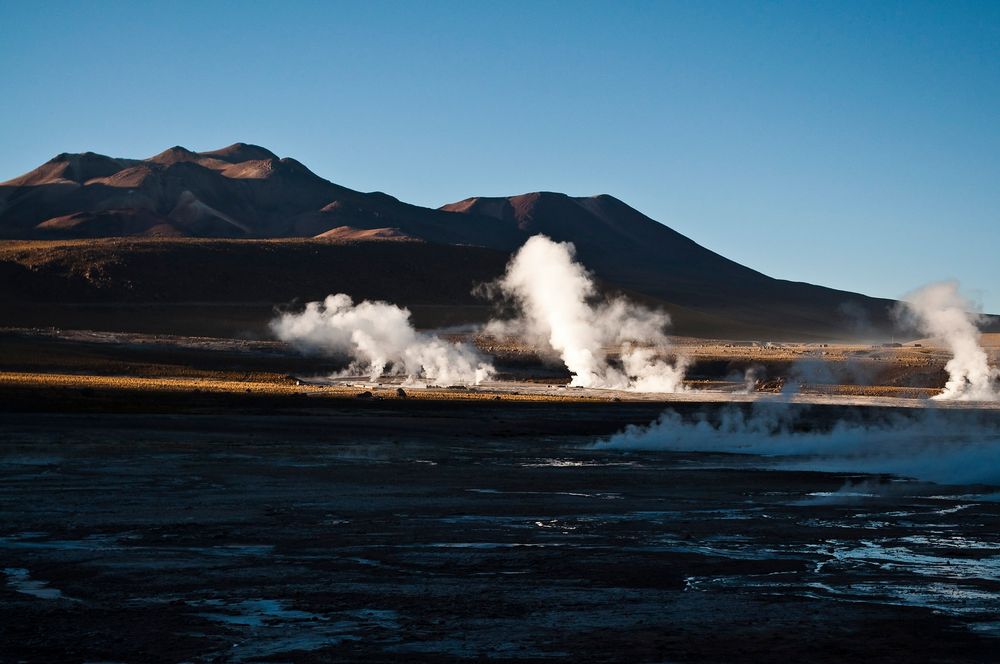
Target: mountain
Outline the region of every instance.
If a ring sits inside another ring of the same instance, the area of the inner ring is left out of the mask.
[[[321,178],[299,162],[251,144],[238,143],[219,150],[196,152],[177,146],[147,159],[114,158],[93,153],[61,154],[28,173],[0,185],[0,237],[9,240],[62,240],[125,237],[173,240],[156,251],[160,273],[141,272],[141,284],[127,274],[117,275],[151,296],[161,281],[174,298],[204,301],[212,270],[238,270],[243,288],[276,296],[266,284],[302,272],[295,262],[303,249],[295,242],[270,245],[268,257],[286,250],[288,262],[268,259],[269,270],[247,273],[217,251],[182,239],[270,239],[311,238],[318,243],[397,243],[391,260],[416,261],[421,243],[483,248],[505,257],[532,234],[544,233],[557,240],[574,242],[579,256],[609,290],[621,291],[670,310],[679,333],[784,338],[876,337],[890,330],[889,301],[808,284],[774,279],[720,256],[609,195],[577,198],[547,191],[502,198],[473,197],[435,209],[410,205],[382,192],[357,192]],[[31,291],[30,279],[44,277],[49,300],[62,292],[86,299],[108,297],[109,289],[86,295],[69,277],[86,268],[40,257],[25,259],[31,243],[18,242],[18,250],[3,253],[0,271],[21,275],[0,296],[10,300]],[[386,284],[378,296],[409,303],[414,291],[394,292],[393,279],[379,279],[381,273],[397,273],[383,263],[359,261],[351,268],[364,280]],[[422,264],[421,270],[434,271],[438,292],[445,282],[466,284],[469,280],[466,260]],[[122,254],[122,244],[96,243],[106,255],[96,263],[139,265]],[[328,268],[328,290],[342,289],[343,275]],[[223,245],[229,255],[262,256],[230,242]],[[161,256],[172,251],[186,260],[172,263]],[[140,253],[141,242],[130,242],[128,251]],[[317,275],[322,282],[324,267],[311,264]],[[48,267],[25,269],[24,260]],[[189,260],[200,266],[194,279]]]
[[[526,237],[541,232],[556,240],[574,242],[580,260],[604,279],[626,289],[639,292],[670,303],[726,319],[767,328],[779,327],[816,331],[833,328],[849,333],[876,335],[892,326],[887,312],[894,302],[808,284],[772,278],[721,256],[608,195],[579,198],[551,192],[538,192],[505,198],[471,198],[440,208],[447,211],[491,217],[520,230]]]
[[[177,146],[144,160],[113,158],[93,153],[61,154],[30,172],[0,185],[0,239],[69,239],[122,236],[260,238],[313,237],[344,226],[362,230],[381,228],[396,230],[399,234],[444,244],[478,244],[511,248],[519,243],[519,234],[486,218],[464,218],[404,203],[384,193],[359,193],[320,178],[295,159],[280,157],[260,146],[238,143],[219,150],[198,153]]]

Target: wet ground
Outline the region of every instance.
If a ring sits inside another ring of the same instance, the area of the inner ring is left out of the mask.
[[[139,416],[0,415],[0,659],[7,661],[441,661],[460,659],[587,661],[839,661],[856,656],[889,661],[990,661],[1000,645],[1000,505],[993,487],[952,487],[896,478],[779,470],[756,458],[730,454],[617,451],[590,447],[625,421],[647,422],[656,412],[625,406],[612,417],[589,410],[468,408],[456,411],[333,410],[320,414]]]

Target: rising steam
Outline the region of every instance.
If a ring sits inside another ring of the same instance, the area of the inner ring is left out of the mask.
[[[762,462],[768,467],[836,472],[886,473],[950,484],[983,484],[1000,485],[1000,429],[997,422],[977,413],[922,411],[914,415],[893,415],[879,421],[863,421],[860,412],[853,417],[838,420],[829,427],[819,431],[817,418],[806,417],[804,411],[785,402],[757,402],[749,414],[732,406],[713,416],[703,413],[687,421],[674,411],[665,411],[656,422],[644,427],[631,426],[595,446],[604,449],[724,453],[763,457]]]
[[[506,273],[496,284],[502,294],[515,304],[519,315],[513,320],[491,322],[486,331],[501,336],[518,336],[535,346],[556,352],[572,375],[571,386],[622,389],[646,392],[676,392],[681,390],[686,361],[680,358],[672,364],[656,357],[656,351],[648,345],[665,346],[667,341],[664,331],[670,320],[666,313],[651,310],[621,298],[595,304],[596,289],[590,274],[574,258],[575,249],[571,243],[557,243],[542,234],[529,238],[508,264]],[[621,367],[611,365],[607,352],[609,346],[620,349]]]
[[[977,327],[980,316],[973,311],[973,305],[959,293],[957,282],[951,281],[927,286],[908,295],[904,302],[903,317],[922,332],[931,336],[935,342],[944,345],[953,355],[945,367],[949,378],[942,393],[933,398],[943,400],[997,400],[1000,396],[1000,389],[996,383],[1000,378],[1000,369],[989,366],[987,354],[980,344],[980,333]]]
[[[351,363],[345,374],[366,375],[373,381],[384,375],[401,375],[412,381],[421,379],[440,384],[477,384],[493,376],[494,368],[469,345],[448,342],[434,335],[417,332],[411,324],[409,310],[384,302],[364,301],[355,305],[347,294],[329,295],[323,302],[309,302],[301,313],[286,313],[271,322],[271,327],[276,336],[303,351],[350,358]]]
[[[499,336],[518,336],[534,345],[558,353],[573,376],[571,386],[622,389],[646,392],[680,392],[687,361],[681,358],[671,363],[659,358],[652,345],[663,347],[668,343],[664,332],[670,317],[621,298],[594,303],[597,293],[593,280],[583,266],[575,262],[573,244],[554,242],[541,234],[530,238],[511,260],[504,275],[495,286],[518,307],[515,319],[488,323],[486,331]],[[275,336],[307,352],[349,357],[351,363],[344,374],[367,374],[372,381],[383,375],[405,375],[409,380],[424,379],[441,384],[477,384],[492,377],[496,370],[470,346],[448,342],[436,336],[417,332],[412,326],[409,311],[389,303],[364,301],[356,305],[345,293],[307,304],[303,312],[284,314],[270,323]],[[608,357],[608,347],[618,349],[620,362],[613,366]]]

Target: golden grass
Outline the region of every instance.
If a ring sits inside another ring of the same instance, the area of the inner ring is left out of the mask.
[[[305,392],[307,387],[284,384],[274,381],[250,380],[237,380],[221,378],[165,377],[78,374],[38,372],[0,372],[0,385],[15,386],[32,386],[153,391],[188,391],[197,390],[213,392],[240,392],[255,391],[276,394],[291,394]]]
[[[134,401],[143,397],[165,394],[193,396],[199,394],[229,395],[235,397],[304,397],[327,401],[358,400],[360,395],[369,400],[474,402],[499,401],[526,403],[561,403],[570,404],[624,402],[667,402],[679,399],[686,401],[699,398],[698,390],[708,390],[699,396],[707,401],[726,400],[724,388],[734,386],[716,381],[692,381],[688,386],[694,390],[679,395],[627,393],[615,391],[605,392],[543,389],[527,384],[512,384],[499,387],[453,388],[405,388],[406,397],[397,395],[397,386],[322,385],[300,384],[284,377],[237,379],[222,377],[212,378],[128,376],[0,371],[0,387],[20,391],[54,391],[58,392],[89,391],[120,394],[122,399]],[[880,386],[818,385],[804,387],[798,394],[826,397],[884,397],[896,399],[927,399],[940,390],[933,389]],[[737,396],[737,400],[745,400],[751,396]]]
[[[1000,333],[986,333],[982,335],[981,343],[985,348],[1000,349]]]
[[[171,395],[168,401],[199,409],[198,394],[215,395],[210,401],[230,407],[269,407],[268,396],[285,405],[354,400],[361,396],[374,400],[399,400],[396,381],[387,378],[380,386],[342,383],[327,384],[298,381],[294,376],[330,373],[335,367],[322,368],[310,360],[270,353],[275,349],[235,341],[228,345],[218,340],[186,339],[184,344],[173,338],[126,335],[100,343],[78,335],[55,339],[12,334],[0,339],[0,386],[6,396],[28,406],[39,400],[61,405],[84,401],[113,408],[158,408],[155,395]],[[733,378],[739,371],[727,366],[731,361],[738,368],[760,364],[769,375],[783,375],[791,364],[806,357],[827,363],[863,363],[874,385],[804,385],[798,392],[804,398],[865,398],[926,399],[939,390],[930,388],[945,360],[939,349],[908,346],[899,348],[854,344],[791,344],[749,345],[730,342],[679,338],[664,354],[682,354],[696,361],[725,361],[712,369],[716,375],[694,375],[686,384],[691,391],[679,395],[572,389],[554,385],[559,379],[531,377],[470,388],[406,388],[406,399],[415,401],[576,403],[706,401],[743,400],[759,398],[742,393],[743,382]],[[493,353],[527,363],[541,362],[534,350],[522,344],[480,337],[475,341],[490,343]]]
[[[525,402],[565,402],[570,403],[612,401],[613,396],[596,396],[570,393],[565,395],[509,391],[499,392],[474,389],[431,388],[409,389],[406,397],[397,396],[397,387],[363,387],[343,385],[319,385],[297,384],[287,379],[259,380],[237,380],[222,378],[160,377],[98,375],[0,371],[0,387],[121,391],[139,393],[187,393],[198,392],[235,395],[246,394],[266,396],[303,396],[334,399],[354,399],[368,391],[373,398],[463,401],[485,401],[497,399]]]

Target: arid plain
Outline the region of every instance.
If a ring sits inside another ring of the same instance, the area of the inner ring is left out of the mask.
[[[690,421],[734,408],[750,413],[754,402],[787,401],[800,427],[822,432],[844,418],[874,422],[925,410],[945,379],[946,352],[920,341],[900,345],[758,343],[674,339],[669,351],[693,358],[685,391],[670,396],[566,387],[566,369],[523,346],[481,337],[471,340],[496,357],[497,380],[480,386],[422,386],[354,377],[327,379],[338,363],[301,354],[281,342],[10,328],[0,335],[2,550],[6,579],[0,631],[12,659],[286,661],[439,661],[482,657],[521,661],[602,661],[624,655],[633,660],[707,661],[739,655],[767,661],[794,658],[808,640],[816,662],[872,655],[886,661],[984,661],[993,653],[997,623],[997,489],[962,479],[956,485],[872,470],[863,462],[837,470],[787,462],[790,457],[600,447],[628,425],[647,425],[668,407]],[[958,426],[996,423],[983,404],[942,410]]]

